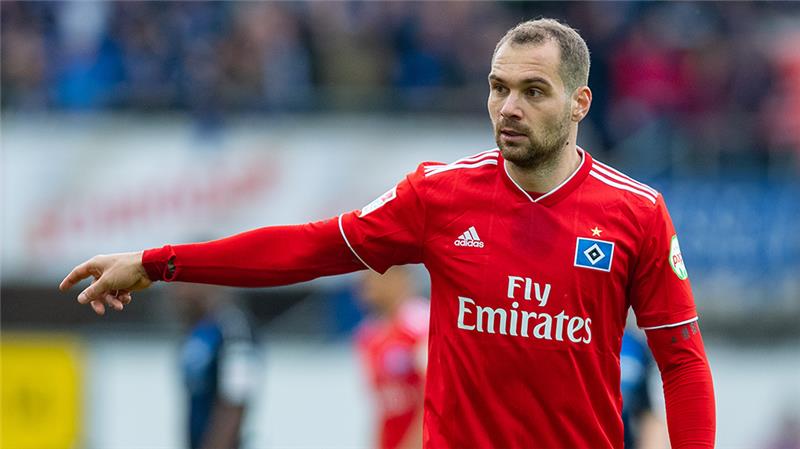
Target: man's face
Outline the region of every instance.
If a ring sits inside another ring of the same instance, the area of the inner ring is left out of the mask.
[[[515,44],[507,42],[499,48],[494,58],[489,79],[490,91],[488,99],[488,108],[494,129],[497,144],[505,159],[523,168],[535,168],[551,160],[566,144],[570,133],[571,117],[571,95],[566,90],[558,71],[560,66],[560,49],[555,42],[548,40],[541,44]]]

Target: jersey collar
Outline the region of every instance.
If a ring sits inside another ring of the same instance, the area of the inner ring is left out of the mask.
[[[579,147],[575,147],[581,156],[581,162],[576,170],[560,184],[551,190],[535,198],[534,198],[511,178],[507,170],[504,159],[500,155],[500,160],[503,173],[503,177],[507,185],[518,194],[528,201],[546,206],[550,206],[555,204],[567,196],[579,186],[586,178],[592,166],[592,159],[589,153]]]

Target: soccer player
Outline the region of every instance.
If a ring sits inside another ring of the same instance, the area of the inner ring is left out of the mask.
[[[678,240],[662,196],[655,190],[598,161],[576,144],[579,123],[589,111],[593,92],[588,88],[589,50],[577,31],[549,18],[520,23],[500,39],[492,56],[487,105],[498,147],[448,164],[427,162],[369,205],[328,220],[301,225],[265,227],[203,244],[168,245],[146,251],[97,256],[74,268],[59,287],[65,290],[90,275],[97,279],[77,296],[101,314],[107,305],[119,309],[131,300],[131,293],[156,281],[182,281],[244,286],[280,285],[364,269],[383,272],[393,265],[424,263],[431,276],[431,309],[423,436],[425,448],[574,448],[607,449],[623,447],[619,354],[627,310],[632,307],[646,335],[663,380],[669,434],[673,449],[712,448],[716,429],[712,379],[697,322],[697,314]]]
[[[666,449],[666,436],[663,429],[664,424],[657,410],[650,392],[650,382],[654,363],[646,344],[640,336],[639,332],[633,329],[627,329],[623,335],[620,357],[621,373],[621,389],[623,400],[622,416],[624,428],[625,449]]]
[[[256,382],[256,357],[255,340],[247,315],[216,287],[197,284],[180,283],[169,292],[184,320],[191,326],[181,351],[181,366],[189,403],[188,436],[191,449],[239,448],[242,427],[249,399],[252,395]]]
[[[368,270],[362,277],[360,297],[372,312],[371,316],[360,325],[356,333],[356,346],[361,355],[365,369],[373,390],[379,417],[376,448],[383,449],[420,449],[422,445],[422,423],[424,378],[427,353],[427,340],[429,316],[429,304],[425,300],[413,296],[411,273],[403,266],[395,266],[382,275]]]

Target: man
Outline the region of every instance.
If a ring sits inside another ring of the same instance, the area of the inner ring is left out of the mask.
[[[254,336],[245,313],[220,291],[219,287],[183,283],[177,285],[170,293],[182,317],[191,327],[181,351],[181,366],[189,401],[188,433],[190,447],[194,449],[237,448],[240,444],[242,426],[249,399],[252,395],[256,380]]]
[[[429,307],[426,301],[413,296],[411,275],[405,267],[395,266],[382,275],[368,270],[362,277],[360,298],[364,301],[372,313],[358,328],[355,340],[374,394],[378,414],[377,441],[375,447],[379,449],[418,449],[422,447],[423,392],[426,357],[426,338],[428,333]]]
[[[426,448],[578,448],[607,449],[623,447],[619,353],[627,309],[633,306],[639,327],[646,329],[649,343],[662,374],[671,443],[674,449],[714,447],[715,417],[712,380],[699,331],[695,306],[677,238],[660,193],[595,160],[576,144],[578,125],[588,112],[592,100],[588,82],[589,54],[585,43],[573,29],[547,18],[518,24],[500,40],[492,57],[488,108],[499,147],[449,164],[425,163],[373,203],[330,220],[303,225],[262,228],[210,243],[172,246],[94,258],[76,267],[60,285],[64,290],[92,274],[98,279],[77,297],[102,314],[106,305],[120,309],[130,300],[130,293],[158,280],[200,282],[245,286],[279,285],[368,268],[381,273],[393,265],[423,262],[431,275],[431,315],[423,439]]]

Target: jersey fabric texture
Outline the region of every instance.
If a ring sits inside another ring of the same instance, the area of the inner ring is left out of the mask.
[[[682,264],[673,226],[660,193],[595,160],[580,148],[581,166],[558,187],[535,198],[516,184],[508,174],[499,150],[489,151],[448,164],[424,163],[394,188],[361,210],[341,215],[338,223],[344,239],[357,257],[371,269],[382,272],[394,264],[424,263],[431,275],[431,315],[425,418],[425,447],[504,448],[619,448],[623,446],[620,385],[620,346],[628,308],[633,306],[639,326],[646,329],[674,326],[698,319],[689,283]]]
[[[396,313],[390,318],[369,318],[360,325],[356,332],[355,342],[371,385],[378,413],[378,440],[380,449],[395,449],[403,439],[422,405],[424,384],[425,357],[429,317],[429,304],[425,300],[414,298],[405,301]]]
[[[181,348],[181,367],[189,401],[189,440],[191,449],[199,448],[209,427],[214,407],[220,399],[234,405],[244,405],[252,390],[256,374],[254,370],[255,347],[253,334],[245,314],[240,310],[232,306],[226,306],[207,316],[193,326]]]

